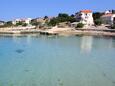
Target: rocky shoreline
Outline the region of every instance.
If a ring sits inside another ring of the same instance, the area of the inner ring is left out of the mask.
[[[22,29],[18,30],[20,29],[17,29],[13,30],[15,29],[7,30],[0,30],[0,34],[2,35],[3,34],[34,34],[38,33],[44,35],[59,35],[64,36],[79,35],[87,35],[102,36],[115,36],[115,30],[113,29],[76,29],[76,30],[73,28],[55,28],[44,30],[37,29],[33,28],[35,29]]]

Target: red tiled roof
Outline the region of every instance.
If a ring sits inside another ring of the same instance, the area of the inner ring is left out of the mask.
[[[90,10],[82,10],[79,12],[88,13],[92,13],[92,11]]]

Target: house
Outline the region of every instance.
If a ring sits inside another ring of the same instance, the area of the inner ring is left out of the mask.
[[[25,23],[29,25],[30,24],[32,19],[30,18],[26,18],[25,21]]]
[[[94,25],[93,16],[92,15],[92,11],[90,10],[81,10],[81,11],[75,14],[76,21],[80,23],[82,23],[87,26],[91,26]]]
[[[0,21],[0,26],[2,26],[6,23],[4,21]]]
[[[104,15],[101,16],[101,21],[102,19],[103,24],[107,24],[111,25],[115,23],[115,14],[111,13],[113,12],[107,11],[106,11]]]
[[[13,21],[12,22],[15,26],[16,24],[17,23],[22,22],[27,24],[28,25],[29,25],[32,19],[30,18],[26,18],[24,19],[16,19]]]

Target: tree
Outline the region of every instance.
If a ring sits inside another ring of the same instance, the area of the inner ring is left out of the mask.
[[[95,25],[101,25],[102,23],[101,16],[105,13],[96,12],[94,14],[93,12],[93,16]]]
[[[75,18],[70,16],[69,19],[70,24],[71,23],[76,22],[76,19]]]
[[[102,24],[102,20],[101,19],[98,19],[94,20],[95,25],[99,26],[100,25]]]
[[[69,20],[70,19],[68,14],[64,13],[59,13],[57,18],[59,22],[68,22]]]
[[[57,18],[53,18],[53,20],[52,18],[48,24],[50,26],[56,26],[59,22]]]
[[[27,23],[23,23],[22,26],[26,27],[28,24]]]
[[[115,14],[115,10],[112,10],[112,13]]]
[[[69,15],[65,13],[60,13],[59,12],[58,17],[65,18],[69,17]]]
[[[114,23],[111,27],[111,29],[115,29],[115,25]]]
[[[49,18],[48,17],[48,16],[44,16],[44,20]]]
[[[16,26],[19,26],[24,24],[24,23],[20,21],[16,23]]]
[[[72,13],[71,17],[75,17],[74,13],[73,15]]]
[[[76,27],[77,28],[83,28],[84,26],[84,24],[82,23],[78,23]]]
[[[6,22],[7,27],[8,26],[12,26],[13,25],[12,21],[7,21],[9,22]]]
[[[12,21],[9,21],[5,22],[6,23],[2,26],[5,27],[9,27],[13,26],[13,25]]]
[[[104,13],[96,12],[92,14],[94,15],[93,16],[94,20],[99,19],[100,19],[103,14]]]
[[[46,23],[48,23],[48,25],[53,26],[54,26],[60,23],[65,22],[70,22],[71,23],[76,22],[76,18],[75,20],[74,15],[69,16],[68,14],[64,13],[59,13],[57,17],[52,19]]]

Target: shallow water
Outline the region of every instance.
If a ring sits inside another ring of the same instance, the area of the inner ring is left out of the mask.
[[[64,37],[60,37],[54,36],[50,37],[46,36],[36,36],[26,35],[28,36],[19,37],[15,36],[11,37],[0,37],[0,86],[115,86],[115,38],[111,37],[100,37],[84,36],[78,37],[80,36]]]

